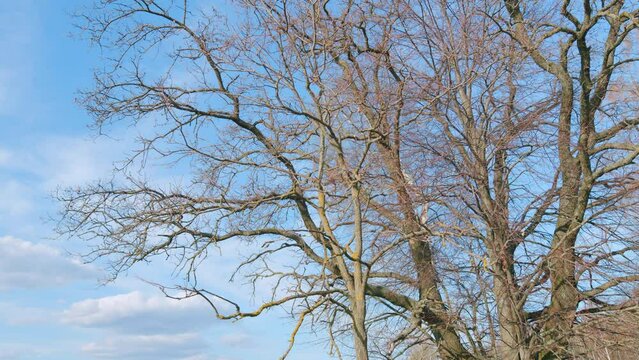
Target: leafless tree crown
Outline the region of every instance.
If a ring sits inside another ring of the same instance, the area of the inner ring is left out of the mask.
[[[87,239],[93,246],[88,259],[109,258],[115,276],[139,262],[169,256],[190,280],[186,295],[232,303],[235,312],[216,312],[221,319],[252,318],[273,307],[283,307],[297,318],[284,359],[303,325],[324,333],[332,357],[359,359],[431,358],[452,359],[554,359],[621,356],[638,350],[632,335],[614,336],[613,329],[637,316],[638,224],[639,89],[636,72],[639,6],[635,1],[401,0],[243,0],[221,8],[182,1],[104,0],[78,17],[81,31],[102,48],[106,58],[93,87],[80,98],[102,132],[119,123],[136,126],[146,134],[115,180],[60,192],[63,208],[61,232]],[[254,309],[241,308],[220,289],[199,288],[194,280],[208,252],[230,242],[242,242],[248,250],[238,268],[250,281],[272,283],[272,299]],[[170,184],[140,175],[132,166],[172,162],[186,181]]]

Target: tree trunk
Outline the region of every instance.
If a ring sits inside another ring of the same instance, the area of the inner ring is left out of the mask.
[[[351,307],[353,322],[353,333],[355,353],[357,360],[369,360],[368,351],[368,344],[367,333],[365,325],[366,311],[365,297],[362,292],[361,297],[358,295],[355,296],[360,297],[354,301]]]
[[[447,313],[447,310],[437,287],[437,278],[434,266],[432,263],[432,256],[429,244],[427,242],[418,240],[412,240],[410,244],[412,256],[417,269],[421,309],[419,311],[419,316],[430,328],[438,347],[438,353],[442,359],[472,359],[473,357],[464,347]]]
[[[505,274],[498,270],[494,277],[494,292],[498,314],[499,330],[500,335],[498,352],[501,359],[529,360],[530,356],[526,334],[524,315],[517,303],[517,299],[513,295],[513,288]]]

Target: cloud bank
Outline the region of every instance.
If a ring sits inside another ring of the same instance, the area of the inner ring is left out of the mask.
[[[207,303],[198,298],[190,298],[182,300],[171,299],[160,295],[147,295],[137,290],[129,293],[80,301],[73,304],[62,314],[63,323],[85,328],[101,329],[105,335],[102,339],[82,345],[82,351],[92,357],[100,359],[211,359],[206,354],[209,348],[209,344],[200,332],[216,324],[216,319]]]
[[[89,279],[97,279],[97,272],[91,267],[76,260],[63,255],[60,251],[46,244],[38,244],[9,236],[2,236],[0,240],[0,291],[23,288],[37,288],[62,286],[76,280]]]

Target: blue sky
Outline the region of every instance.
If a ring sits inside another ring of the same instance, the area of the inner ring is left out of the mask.
[[[275,359],[285,350],[293,320],[278,312],[273,312],[262,318],[234,323],[217,321],[201,300],[177,301],[165,298],[159,291],[143,282],[141,278],[169,285],[175,281],[169,264],[155,263],[137,268],[115,282],[103,285],[104,274],[99,264],[84,264],[71,254],[82,250],[84,245],[72,239],[57,239],[53,230],[57,205],[50,196],[56,188],[81,184],[109,176],[113,162],[124,157],[135,135],[124,129],[111,138],[99,137],[87,127],[91,119],[73,102],[76,92],[91,85],[92,69],[100,65],[99,52],[82,41],[68,36],[74,31],[69,14],[88,0],[40,1],[0,1],[0,177],[0,359],[205,359],[218,360]],[[206,274],[216,274],[208,278],[199,277],[201,281],[231,292],[249,304],[260,297],[259,289],[254,298],[247,295],[244,286],[226,283],[238,248],[228,248],[208,263]],[[326,359],[324,346],[313,344],[313,337],[309,335],[300,339],[301,345],[291,354],[290,359]]]

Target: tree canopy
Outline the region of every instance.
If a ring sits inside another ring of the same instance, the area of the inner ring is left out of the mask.
[[[146,133],[128,164],[173,160],[189,175],[189,184],[160,184],[125,168],[112,180],[59,192],[64,207],[60,231],[86,239],[92,246],[88,259],[109,258],[115,276],[139,262],[168,255],[191,280],[211,249],[232,241],[249,244],[245,262],[236,264],[254,280],[272,284],[272,300],[253,309],[242,309],[221,290],[186,286],[187,295],[231,303],[237,311],[217,314],[222,319],[252,318],[273,307],[286,307],[297,319],[289,344],[303,325],[325,330],[330,354],[338,358],[375,359],[405,358],[414,348],[429,348],[441,359],[546,359],[590,356],[600,350],[583,347],[583,328],[592,329],[597,318],[614,319],[637,316],[638,224],[639,89],[635,71],[639,6],[635,1],[399,0],[246,0],[233,2],[231,7],[192,1],[105,0],[78,16],[80,31],[105,50],[104,66],[96,73],[95,87],[82,93],[81,102],[93,117],[98,130],[108,132],[113,123],[138,124]],[[278,253],[287,255],[285,267],[271,260]],[[598,330],[587,330],[591,334],[610,331],[610,319]]]

